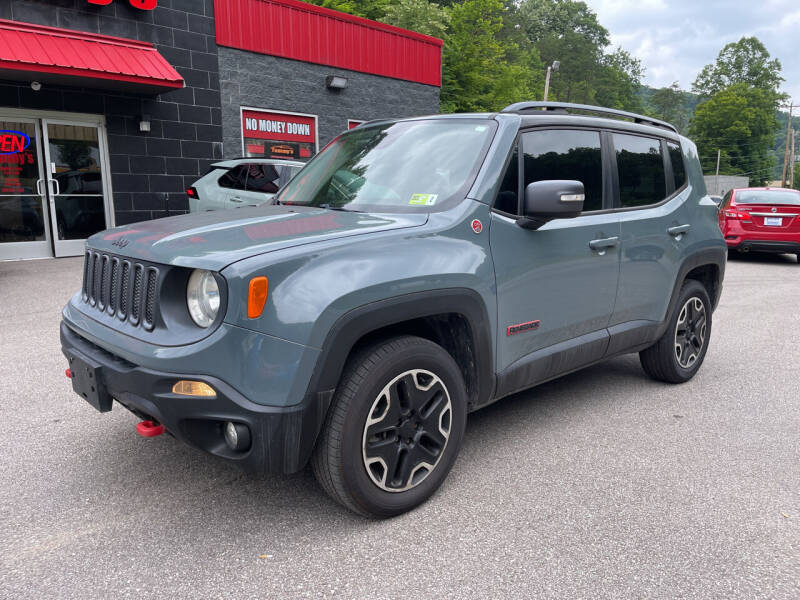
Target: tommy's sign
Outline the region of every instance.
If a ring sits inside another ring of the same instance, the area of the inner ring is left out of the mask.
[[[129,4],[135,8],[143,10],[152,10],[156,8],[158,0],[128,0]],[[101,5],[107,5],[111,4],[113,0],[87,0],[88,4]]]

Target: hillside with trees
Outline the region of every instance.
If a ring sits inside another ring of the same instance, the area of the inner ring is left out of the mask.
[[[611,48],[609,32],[585,2],[573,0],[398,0],[312,0],[312,3],[417,31],[444,40],[440,105],[442,112],[494,111],[519,100],[542,99],[547,66],[558,60],[561,68],[552,73],[548,100],[592,104],[644,113],[670,122],[697,143],[704,172],[713,174],[720,151],[720,174],[749,176],[753,185],[781,177],[788,115],[779,109],[785,99],[778,89],[782,83],[781,65],[755,36],[724,45],[715,62],[705,66],[693,82],[691,91],[682,90],[678,82],[658,90],[641,85],[645,72],[641,62],[622,48]],[[793,126],[800,136],[800,114]]]

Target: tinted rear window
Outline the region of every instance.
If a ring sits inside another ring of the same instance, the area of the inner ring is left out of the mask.
[[[735,201],[738,204],[764,204],[787,205],[800,206],[800,192],[793,191],[769,190],[759,190],[757,191],[740,191],[736,192]]]

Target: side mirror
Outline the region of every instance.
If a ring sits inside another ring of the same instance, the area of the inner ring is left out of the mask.
[[[532,183],[526,186],[523,207],[523,217],[516,221],[519,226],[528,229],[537,229],[551,220],[559,218],[573,218],[579,216],[583,210],[585,195],[584,185],[580,181],[568,180],[547,180]]]

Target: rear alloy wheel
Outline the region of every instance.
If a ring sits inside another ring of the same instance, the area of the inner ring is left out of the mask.
[[[712,326],[711,304],[707,291],[701,283],[695,280],[686,280],[682,286],[675,308],[670,316],[665,333],[655,344],[640,353],[640,362],[646,373],[654,379],[671,383],[682,383],[692,378],[700,367],[707,351]]]
[[[351,510],[368,517],[385,518],[406,512],[428,499],[444,481],[458,454],[466,422],[466,391],[462,375],[454,360],[443,348],[426,339],[406,336],[381,342],[360,351],[348,361],[315,448],[312,465],[315,476],[330,496]]]
[[[674,343],[675,355],[679,365],[685,369],[689,369],[698,359],[704,348],[707,329],[707,321],[705,307],[700,299],[695,296],[686,301],[679,314],[675,328]]]

